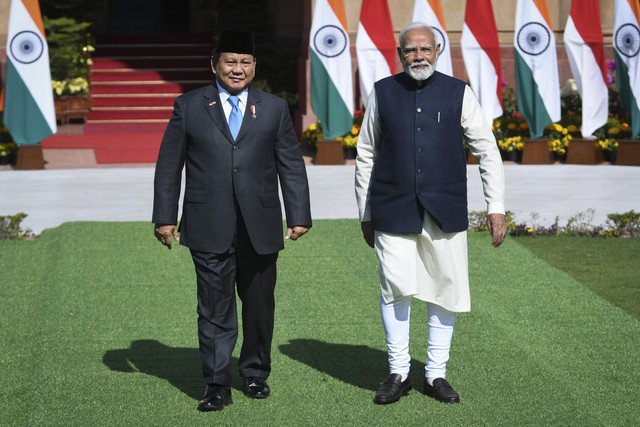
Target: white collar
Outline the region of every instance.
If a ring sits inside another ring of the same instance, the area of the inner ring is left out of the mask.
[[[221,103],[224,105],[227,101],[231,94],[225,89],[216,81],[216,83],[219,93]],[[243,90],[243,91],[236,95],[237,96],[239,97],[241,103],[245,105],[247,105],[248,92],[249,88],[248,87]]]

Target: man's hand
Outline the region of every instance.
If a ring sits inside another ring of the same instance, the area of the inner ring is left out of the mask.
[[[155,224],[155,235],[158,240],[164,245],[171,249],[172,245],[172,238],[179,242],[179,236],[176,225],[171,225]]]
[[[295,226],[293,227],[287,228],[286,234],[285,235],[285,239],[288,240],[296,240],[305,234],[309,231],[310,227],[302,226]]]
[[[504,214],[489,214],[487,218],[487,223],[488,229],[492,236],[492,247],[499,247],[504,240],[506,233],[506,220]]]
[[[374,232],[373,228],[372,223],[371,221],[364,221],[362,222],[361,223],[361,228],[363,236],[367,244],[372,248],[374,248]]]

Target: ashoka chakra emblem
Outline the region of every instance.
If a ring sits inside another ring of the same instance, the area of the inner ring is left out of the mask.
[[[320,28],[316,33],[314,37],[314,45],[318,53],[326,57],[335,57],[341,54],[345,49],[347,45],[347,36],[343,30],[339,27],[334,25],[327,25]]]
[[[24,64],[29,64],[38,60],[42,54],[44,49],[44,44],[40,36],[36,33],[32,31],[21,31],[12,38],[10,45],[10,51],[13,58],[17,61]]]
[[[517,35],[517,43],[520,49],[525,53],[529,55],[540,55],[549,47],[551,38],[549,31],[544,25],[536,22],[531,22],[524,25],[519,31]]]
[[[624,24],[616,31],[614,39],[616,49],[623,55],[627,57],[633,57],[637,55],[640,50],[640,30],[634,24]]]
[[[436,37],[435,36],[435,41],[436,45],[440,44],[440,50],[438,51],[438,55],[439,55],[443,52],[445,48],[446,42],[444,35],[437,27],[431,26],[431,28],[433,31]]]

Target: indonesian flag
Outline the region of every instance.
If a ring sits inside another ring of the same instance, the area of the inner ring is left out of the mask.
[[[36,144],[57,131],[49,62],[48,49],[38,0],[12,0],[8,25],[6,77],[3,94],[4,122],[15,142],[19,144]]]
[[[354,107],[351,57],[345,9],[343,0],[316,0],[310,35],[311,79],[311,98],[312,108],[321,123],[325,139],[333,139],[341,136],[350,131],[353,126]]]
[[[363,0],[356,42],[356,47],[361,97],[365,106],[375,82],[395,73],[395,65],[396,45],[387,0]]]
[[[488,121],[492,123],[493,119],[499,117],[503,114],[500,48],[492,7],[491,0],[468,0],[466,6],[465,19],[462,32],[461,41],[462,54],[470,84],[476,95]]]
[[[561,117],[560,93],[555,38],[552,28],[547,0],[518,0],[516,8],[516,16],[514,36],[517,104],[519,112],[523,114],[529,126],[532,138],[538,138],[542,136],[545,127],[550,123],[559,121]]]
[[[440,48],[436,70],[450,76],[453,75],[449,40],[445,25],[443,11],[440,0],[415,0],[412,20],[422,22],[431,26],[436,35],[436,44],[441,44]]]
[[[582,126],[581,130],[583,137],[589,136],[599,128],[607,123],[608,113],[608,98],[607,75],[600,18],[599,4],[598,0],[573,1],[564,34],[564,42],[573,75],[582,100]]]
[[[640,138],[640,111],[638,105],[640,98],[640,69],[639,65],[640,51],[640,0],[615,0],[614,35],[613,40],[616,65],[616,74],[621,106],[631,115],[632,127],[632,138]]]

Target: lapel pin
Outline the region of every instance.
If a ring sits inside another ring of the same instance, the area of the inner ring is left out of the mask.
[[[217,104],[216,103],[216,101],[213,101],[208,104],[210,106]]]
[[[251,105],[250,108],[252,114],[252,118],[256,118],[255,110],[255,106],[253,105]]]

